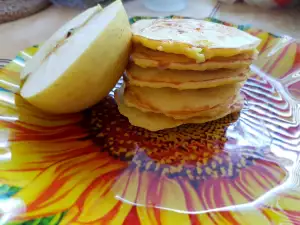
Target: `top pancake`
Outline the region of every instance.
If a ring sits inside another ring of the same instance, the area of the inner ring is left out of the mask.
[[[224,57],[229,57],[243,53],[247,53],[252,52],[260,44],[260,39],[238,29],[219,24],[201,20],[187,19],[151,19],[147,20],[140,20],[132,25],[133,39],[134,43],[139,43],[148,48],[168,53],[182,54],[199,62],[203,62],[210,58],[219,56]]]

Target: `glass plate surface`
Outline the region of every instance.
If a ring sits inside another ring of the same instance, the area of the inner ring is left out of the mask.
[[[20,82],[19,73],[25,62],[36,52],[38,45],[21,52],[15,59],[0,70],[0,153],[0,224],[63,224],[164,225],[179,225],[280,224],[300,224],[300,175],[299,171],[300,133],[300,46],[292,38],[284,36],[280,37],[246,26],[236,26],[262,39],[259,58],[251,65],[252,72],[242,91],[246,100],[245,106],[239,115],[231,115],[215,121],[197,125],[184,125],[177,128],[155,132],[151,132],[130,125],[127,119],[118,113],[116,104],[112,96],[107,97],[97,105],[82,113],[60,116],[54,116],[41,112],[24,101],[18,94]],[[207,19],[217,23],[224,23],[214,19]],[[132,23],[142,17],[134,17]],[[6,64],[2,59],[0,66]]]

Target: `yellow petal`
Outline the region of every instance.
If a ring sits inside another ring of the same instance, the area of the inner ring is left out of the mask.
[[[123,164],[113,163],[108,163],[112,161],[110,157],[104,158],[98,156],[102,153],[97,153],[97,152],[84,155],[67,160],[62,161],[55,164],[45,170],[31,183],[14,196],[23,200],[27,206],[27,212],[17,218],[22,218],[22,219],[50,214],[64,211],[72,206],[76,202],[78,198],[91,184],[95,180],[100,176],[106,173],[122,168]],[[33,193],[32,190],[36,190]]]
[[[260,32],[256,35],[259,39],[260,37],[261,42],[259,46],[257,48],[258,52],[259,50],[260,52],[269,40],[270,34],[267,32]]]
[[[0,87],[14,92],[17,93],[19,90],[20,82],[20,78],[19,71],[20,71],[22,67],[18,65],[13,62],[12,62],[4,68],[0,69]]]
[[[214,188],[217,184],[217,182],[214,183],[212,180],[205,180],[201,185],[197,191],[202,201],[203,207],[207,210],[209,210],[217,208],[219,205],[219,203],[214,201],[215,198],[219,198],[218,197],[214,195]],[[219,195],[220,195],[220,193],[216,193]],[[217,186],[216,189],[218,188]]]
[[[215,222],[211,215],[208,213],[204,213],[205,209],[203,205],[199,196],[194,188],[189,181],[183,181],[182,180],[181,185],[185,191],[186,198],[187,202],[188,210],[192,212],[197,212],[199,213],[194,216],[191,218],[195,217],[195,221],[191,224],[200,224],[211,225],[215,225]]]
[[[191,224],[191,222],[189,218],[189,215],[185,213],[180,213],[180,211],[187,212],[188,210],[187,209],[185,195],[179,183],[176,179],[170,179],[166,177],[163,176],[160,181],[160,183],[158,186],[157,192],[160,192],[159,195],[161,198],[158,206],[167,210],[161,210],[160,212],[160,216],[161,224],[164,225],[171,225],[176,224],[187,225]],[[173,210],[177,210],[177,212],[170,211],[170,209]]]
[[[254,36],[259,37],[261,41],[259,45],[256,49],[260,52],[261,52],[262,48],[263,50],[265,46],[266,48],[266,44],[271,40],[269,39],[275,38],[267,32],[265,32],[261,30],[253,28],[251,28],[247,30],[247,32]]]
[[[32,58],[33,55],[38,51],[39,47],[40,46],[34,46],[26,48],[24,51],[19,52],[19,53],[18,57],[19,56],[24,59],[25,63],[28,59]],[[43,43],[38,44],[40,45]]]
[[[265,71],[267,69],[267,65],[270,64],[270,57],[273,57],[269,54],[273,52],[274,46],[276,46],[279,42],[280,44],[281,39],[279,38],[270,38],[267,43],[265,47],[259,55],[257,60],[255,60],[254,65],[261,69],[261,70]]]
[[[136,196],[138,192],[139,182],[138,170],[131,171],[130,169],[127,169],[117,177],[113,177],[111,180],[116,183],[109,185],[113,187],[108,188],[105,193],[97,188],[93,189],[91,193],[87,197],[84,204],[83,210],[81,214],[78,219],[78,222],[87,223],[98,221],[100,225],[101,221],[106,224],[122,224],[125,220],[128,214],[134,205],[136,200]],[[100,196],[96,199],[95,196]],[[115,182],[115,178],[117,181]]]
[[[261,210],[261,211],[269,221],[267,224],[294,224],[285,214],[285,212],[277,209],[277,210],[270,208],[264,209],[266,208],[262,209]]]
[[[45,206],[53,204],[58,204],[67,200],[64,199],[70,197],[78,198],[82,190],[82,186],[88,185],[98,178],[104,174],[108,173],[120,168],[120,165],[116,164],[117,165],[108,165],[111,159],[107,158],[106,159],[90,160],[87,162],[79,163],[82,165],[76,164],[71,169],[65,170],[63,176],[69,180],[65,182],[61,188],[57,190],[55,194],[49,199],[41,204],[41,206]],[[85,168],[80,168],[87,165],[88,162],[88,170]],[[60,196],[65,196],[61,201],[59,198]],[[77,182],[80,181],[80,183]]]
[[[27,49],[26,50],[19,53],[18,57],[8,64],[5,68],[1,69],[0,70],[0,87],[10,90],[16,93],[19,91],[20,81],[20,75],[19,75],[21,70],[24,66],[25,64],[22,59],[26,59],[25,60],[29,58],[36,52],[38,48],[34,47],[31,47]]]
[[[289,211],[296,214],[296,215],[300,216],[300,207],[299,203],[300,199],[300,188],[296,186],[293,186],[287,187],[287,185],[284,189],[277,192],[270,198],[266,199],[262,204],[266,205],[271,208],[276,208],[279,210],[285,211]]]
[[[249,195],[245,190],[239,188],[239,187],[235,184],[240,182],[239,180],[236,180],[232,181],[223,181],[220,185],[220,190],[222,198],[224,202],[224,206],[235,206],[243,204],[251,203],[254,199],[253,196]]]
[[[233,215],[234,212],[228,211],[224,211],[224,207],[232,207],[234,208],[236,204],[231,194],[238,194],[235,198],[239,200],[239,194],[235,193],[230,193],[227,189],[227,185],[232,181],[224,179],[225,180],[215,180],[205,181],[201,189],[199,189],[200,198],[203,203],[203,206],[207,209],[207,213],[198,216],[199,221],[208,221],[208,223],[213,224],[219,223],[229,225],[234,224],[238,224],[235,219]],[[230,211],[230,208],[226,209]]]
[[[261,225],[265,224],[269,224],[269,222],[266,216],[261,213],[260,210],[257,209],[253,207],[249,207],[249,208],[238,210],[240,211],[232,212],[233,219],[234,218],[237,222],[238,224],[249,225],[257,224]]]
[[[80,212],[79,206],[75,205],[73,206],[69,209],[68,210],[66,214],[63,218],[60,223],[60,225],[66,225],[75,224],[73,223],[72,223],[74,219]]]
[[[113,218],[116,214],[112,212],[118,212],[121,202],[117,199],[112,191],[108,191],[105,195],[103,195],[97,199],[97,204],[92,208],[84,207],[83,210],[78,219],[78,221],[84,223],[88,223],[101,219],[106,222]],[[122,208],[121,212],[125,212],[123,210],[128,211],[128,206],[130,205],[126,205],[127,207]],[[110,211],[114,214],[110,217],[106,219],[105,220],[105,216],[109,216]],[[99,224],[101,224],[100,221]]]
[[[265,174],[264,179],[268,181],[269,183],[273,185],[275,184],[276,186],[281,183],[283,183],[285,179],[287,176],[287,172],[282,168],[278,165],[274,163],[272,163],[264,162],[263,164],[264,172],[261,174]]]
[[[114,182],[117,177],[112,177],[110,181],[109,181],[105,184],[101,183],[92,189],[88,195],[86,196],[82,210],[82,212],[78,219],[78,221],[85,223],[95,221],[100,219],[106,216],[119,202],[119,201],[116,197],[115,193],[111,191]],[[96,199],[95,196],[99,196]],[[128,179],[128,177],[125,178]],[[125,184],[126,185],[127,181]]]
[[[115,224],[122,224],[128,215],[129,211],[135,206],[138,190],[139,192],[139,181],[140,175],[138,170],[137,168],[132,171],[130,177],[129,181],[128,179],[127,187],[124,191],[124,193],[121,200],[123,202],[118,213],[114,217],[111,221],[110,224],[114,225]],[[114,192],[114,189],[111,190]],[[123,176],[123,175],[124,174],[120,175]]]
[[[141,172],[140,175],[140,184],[138,192],[137,201],[136,201],[139,206],[137,208],[137,212],[139,219],[141,225],[157,225],[159,224],[155,215],[155,210],[156,210],[152,205],[148,205],[148,197],[149,187],[155,182],[157,182],[156,176],[154,175],[150,172]]]
[[[273,163],[265,162],[260,162],[256,161],[254,165],[247,169],[243,170],[240,176],[240,182],[235,183],[238,188],[245,191],[245,193],[248,193],[252,198],[254,200],[276,187],[282,183],[287,173],[277,165]]]
[[[281,63],[286,60],[285,57],[286,56],[288,52],[292,57],[294,51],[297,49],[294,49],[294,44],[288,44],[286,40],[281,38],[277,38],[277,41],[275,38],[274,41],[270,41],[270,44],[264,52],[259,56],[258,60],[256,60],[255,64],[259,65],[259,68],[270,75],[271,76],[278,77],[278,74],[284,75],[285,72],[287,72],[287,67]],[[280,72],[275,71],[279,68]],[[294,59],[291,59],[292,63],[293,63]],[[290,60],[290,57],[286,57],[289,60]],[[290,66],[290,62],[289,61],[288,67]],[[279,66],[283,66],[282,68]]]
[[[293,66],[295,59],[296,55],[297,45],[296,43],[292,43],[279,51],[276,54],[277,58],[278,59],[274,60],[272,67],[271,67],[269,72],[272,76],[273,77],[278,78],[284,76]]]
[[[246,198],[251,196],[247,196],[243,191],[244,194],[242,194],[241,190],[237,189],[237,187],[234,183],[228,182],[222,182],[221,195],[223,198],[227,206],[232,206],[234,210],[235,211],[227,212],[227,216],[224,217],[228,219],[228,224],[232,224],[232,220],[230,223],[230,219],[236,221],[237,224],[269,224],[266,222],[268,222],[267,218],[258,210],[254,207],[250,205],[246,205],[253,202]],[[230,218],[228,218],[229,213],[230,214]],[[236,184],[239,181],[235,181]],[[225,212],[221,212],[222,215]]]
[[[11,158],[7,160],[0,163],[0,178],[2,182],[10,185],[22,187],[26,185],[32,181],[36,176],[46,168],[55,163],[62,160],[72,157],[74,157],[91,152],[94,152],[94,148],[90,147],[91,143],[90,141],[75,141],[71,142],[21,142],[11,143],[7,151],[11,154]]]

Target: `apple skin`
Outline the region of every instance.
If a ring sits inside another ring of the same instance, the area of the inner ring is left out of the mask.
[[[29,74],[21,89],[21,96],[27,100],[28,102],[46,112],[57,114],[73,113],[81,111],[94,105],[107,95],[115,85],[121,76],[127,65],[129,59],[129,55],[131,47],[131,30],[127,15],[121,1],[116,1],[107,7],[119,7],[115,16],[102,31],[98,36],[80,56],[55,80],[40,91],[29,95],[31,85],[39,85]],[[105,13],[105,9],[99,13]]]

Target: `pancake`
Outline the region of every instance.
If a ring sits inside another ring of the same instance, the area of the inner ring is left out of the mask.
[[[230,57],[215,57],[201,63],[197,63],[194,59],[190,59],[183,55],[166,53],[152,50],[148,48],[143,47],[140,45],[136,45],[133,50],[131,56],[131,60],[137,65],[144,68],[153,67],[163,69],[189,70],[203,71],[206,70],[214,70],[223,68],[230,69],[247,68],[257,56],[258,52],[256,51],[249,53],[244,53],[240,54]]]
[[[218,112],[229,105],[232,105],[239,92],[241,86],[239,83],[232,85],[226,85],[215,88],[211,88],[192,90],[179,90],[171,88],[157,88],[157,89],[146,87],[140,87],[126,84],[124,94],[124,102],[127,106],[136,108],[144,112],[161,113],[169,117],[177,119],[185,119],[197,116],[215,115],[214,110]]]
[[[147,20],[140,20],[132,25],[133,38],[133,42],[139,43],[148,48],[168,53],[181,54],[186,56],[199,62],[203,62],[211,58],[218,56],[225,57],[229,57],[243,53],[247,53],[252,52],[260,43],[260,39],[236,28],[223,25],[202,20],[186,19],[149,19]]]
[[[144,128],[151,131],[156,131],[179,126],[183,124],[199,123],[203,123],[219,119],[231,113],[237,112],[241,110],[243,106],[243,100],[239,99],[236,103],[218,114],[217,116],[207,117],[195,117],[184,120],[177,120],[173,118],[165,116],[165,115],[157,113],[152,113],[150,112],[146,113],[139,110],[135,108],[126,106],[123,100],[123,89],[119,89],[115,91],[115,98],[117,102],[120,113],[126,117],[127,117],[130,123],[135,126]]]
[[[231,70],[227,69],[219,70],[202,71],[170,70],[169,69],[163,70],[155,68],[142,68],[132,63],[127,66],[126,72],[126,76],[129,83],[136,86],[144,87],[161,88],[166,87],[178,89],[182,90],[189,89],[193,89],[208,88],[245,81],[248,77],[249,73],[249,69],[243,69]]]

